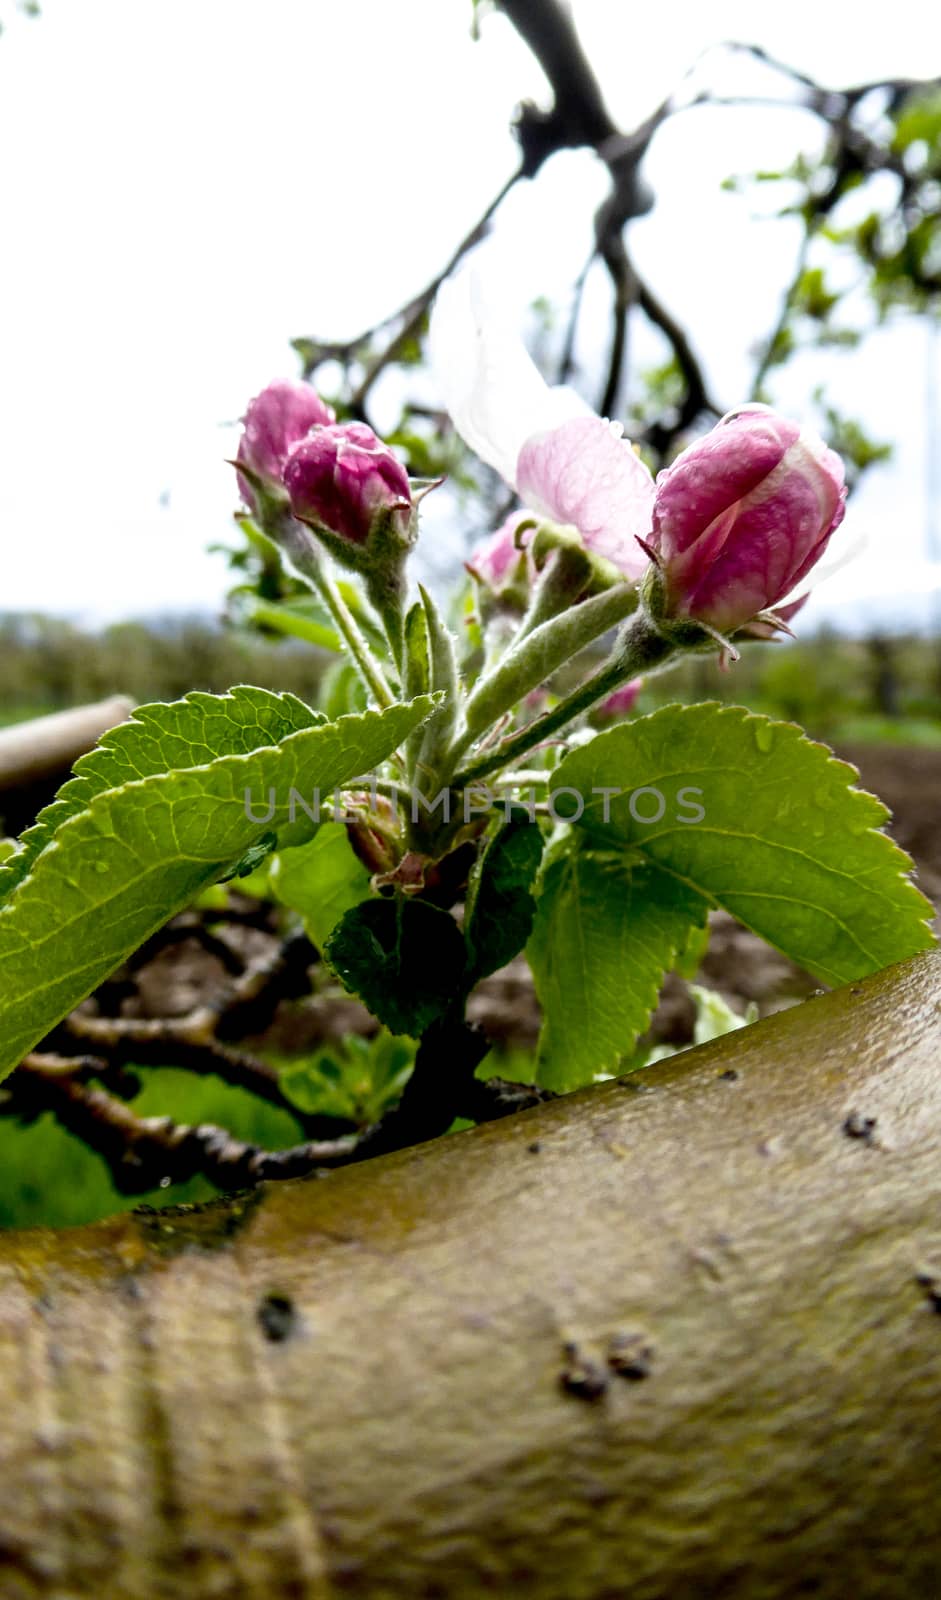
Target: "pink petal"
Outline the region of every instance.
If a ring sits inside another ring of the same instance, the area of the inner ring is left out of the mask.
[[[647,568],[647,559],[635,542],[635,536],[650,537],[655,487],[650,473],[621,435],[619,427],[592,415],[572,419],[527,440],[520,452],[516,470],[517,489],[528,506],[556,522],[575,526],[588,549],[612,562],[629,577],[638,578]]]
[[[658,477],[654,543],[666,561],[688,548],[716,518],[746,496],[771,473],[800,434],[799,425],[752,406],[731,414],[703,437],[688,447]]]

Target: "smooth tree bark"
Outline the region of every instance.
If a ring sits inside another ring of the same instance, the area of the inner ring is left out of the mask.
[[[117,695],[101,701],[59,712],[0,729],[0,792],[19,789],[43,781],[62,780],[79,757],[91,750],[104,733],[129,717],[133,709],[133,702],[125,696]]]
[[[272,1186],[205,1208],[131,1214],[76,1231],[11,1233],[0,1240],[0,1590],[5,1600],[128,1600],[360,1596],[394,1600],[522,1595],[538,1600],[763,1600],[921,1597],[937,1593],[941,1522],[941,955],[926,955],[650,1069],[489,1125],[318,1178]]]

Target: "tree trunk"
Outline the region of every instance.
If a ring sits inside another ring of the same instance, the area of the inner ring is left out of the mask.
[[[927,955],[668,1062],[509,1119],[317,1180],[275,1186],[207,1208],[131,1215],[72,1232],[7,1234],[0,1239],[0,1592],[5,1600],[199,1600],[347,1596],[402,1600],[491,1596],[554,1600],[765,1600],[812,1595],[831,1600],[921,1600],[938,1593],[941,1519],[941,956]]]

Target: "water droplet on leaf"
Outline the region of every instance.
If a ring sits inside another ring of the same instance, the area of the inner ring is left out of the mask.
[[[771,752],[774,744],[774,730],[767,722],[757,721],[753,726],[754,740],[759,751],[766,754]]]

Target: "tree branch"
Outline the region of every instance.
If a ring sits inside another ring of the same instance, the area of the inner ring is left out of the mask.
[[[931,953],[646,1070],[490,1126],[342,1173],[202,1206],[140,1211],[85,1228],[0,1235],[1,1538],[8,1594],[191,1600],[246,1594],[360,1600],[526,1594],[528,1600],[642,1599],[905,1600],[937,1593],[941,1378],[941,957]]]
[[[339,1137],[312,1139],[283,1150],[272,1150],[238,1139],[216,1124],[188,1125],[166,1117],[142,1117],[91,1079],[101,1079],[122,1091],[129,1087],[119,1061],[98,1056],[62,1057],[34,1051],[7,1081],[0,1113],[31,1120],[46,1111],[106,1161],[117,1189],[124,1194],[140,1194],[201,1176],[223,1190],[250,1186],[267,1180],[304,1177],[317,1170],[345,1166],[439,1137],[462,1114],[489,1120],[539,1102],[544,1096],[524,1086],[476,1083],[473,1074],[489,1048],[482,1030],[455,1017],[434,1024],[422,1038],[412,1074],[398,1103],[373,1127]],[[280,1093],[275,1072],[265,1064],[180,1039],[169,1041],[144,1024],[120,1030],[98,1019],[76,1018],[85,1037],[125,1053],[139,1065],[165,1065],[171,1042],[173,1064],[196,1071],[213,1071],[292,1113],[301,1122],[324,1124],[333,1119],[306,1118]]]

